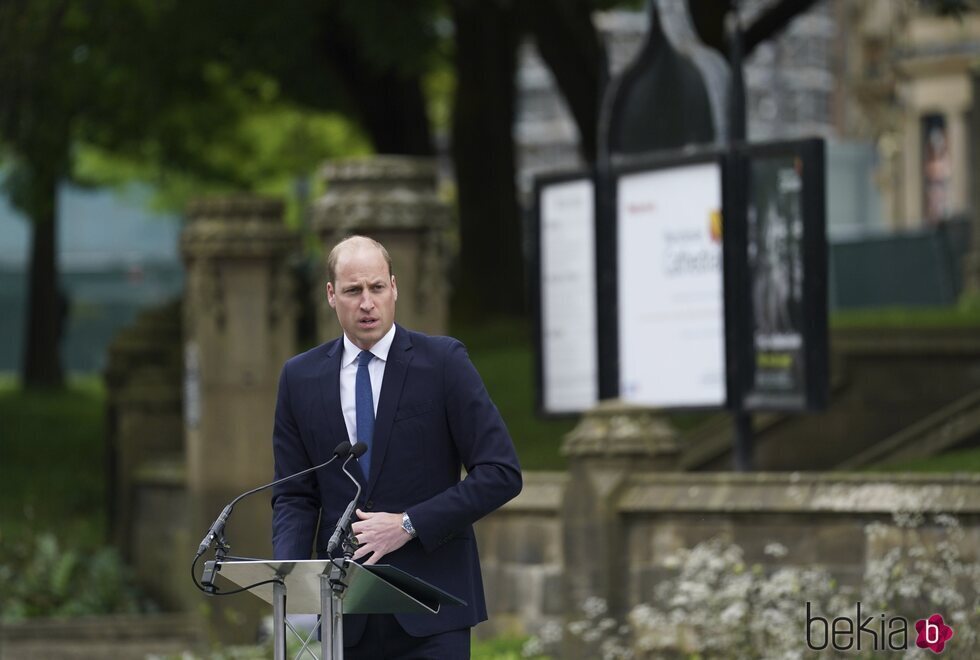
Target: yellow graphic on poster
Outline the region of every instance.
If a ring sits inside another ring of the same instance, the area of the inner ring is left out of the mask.
[[[712,240],[717,243],[720,243],[722,238],[722,214],[720,209],[713,209],[709,215],[709,233]]]

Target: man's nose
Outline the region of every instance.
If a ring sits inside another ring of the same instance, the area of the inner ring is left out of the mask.
[[[368,311],[374,307],[373,299],[370,294],[365,294],[362,298],[360,302],[360,306],[362,310]]]

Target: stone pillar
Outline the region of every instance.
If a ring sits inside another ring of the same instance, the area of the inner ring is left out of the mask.
[[[972,165],[967,171],[969,175],[971,210],[971,229],[970,247],[963,260],[963,299],[967,305],[980,307],[980,66],[971,70],[971,84],[972,108],[970,130],[970,158]]]
[[[185,509],[147,509],[143,476],[160,464],[182,464],[184,459],[184,441],[181,407],[181,308],[178,302],[146,310],[116,336],[109,348],[109,358],[105,376],[107,395],[107,440],[110,469],[109,492],[109,520],[112,541],[135,571],[138,581],[153,599],[168,610],[185,610],[197,600],[189,581],[175,581],[171,577],[185,570],[186,559],[180,556],[189,543],[185,534],[161,534],[162,527],[187,529]],[[152,545],[141,544],[140,527],[150,527],[158,533]],[[175,490],[183,492],[184,482],[180,474]]]
[[[233,196],[195,200],[187,208],[187,224],[180,241],[187,274],[184,313],[184,417],[186,433],[188,492],[190,496],[192,528],[199,538],[235,494],[273,480],[271,436],[279,372],[285,360],[295,353],[297,311],[287,256],[298,247],[298,240],[283,225],[283,205],[280,201],[251,196]],[[271,556],[271,510],[267,491],[240,502],[225,529],[234,555],[258,557]],[[256,598],[207,600],[222,612],[213,621],[231,625],[218,631],[228,640],[254,640],[261,604]]]
[[[610,616],[623,617],[627,610],[626,596],[627,592],[626,540],[623,536],[619,510],[619,494],[633,474],[677,469],[679,455],[678,434],[666,419],[653,410],[629,406],[617,401],[607,401],[585,414],[579,424],[565,438],[561,452],[569,459],[569,479],[562,505],[564,565],[563,593],[567,616],[572,620],[582,620],[581,607],[588,598],[597,597],[605,600]],[[562,658],[592,658],[601,656],[598,649],[589,647],[582,639],[566,633]]]
[[[434,159],[398,156],[373,156],[373,157],[333,161],[324,166],[322,173],[328,187],[326,193],[314,204],[313,227],[322,242],[323,254],[316,280],[315,300],[318,312],[318,336],[322,342],[337,337],[341,332],[335,313],[326,300],[326,259],[333,246],[349,234],[368,235],[384,244],[392,259],[399,295],[396,310],[396,321],[411,329],[433,334],[446,334],[448,321],[447,253],[444,237],[451,215],[450,207],[438,198],[436,188],[436,164]]]

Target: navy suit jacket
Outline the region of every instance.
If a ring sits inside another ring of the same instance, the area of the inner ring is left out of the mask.
[[[348,466],[364,486],[359,505],[364,511],[408,512],[418,537],[381,559],[466,601],[466,607],[446,607],[437,615],[397,614],[400,624],[410,635],[423,636],[472,626],[487,618],[478,554],[472,524],[517,495],[523,487],[519,464],[509,433],[460,341],[447,337],[432,337],[397,327],[385,367],[371,452],[371,475],[363,475],[355,460]],[[280,375],[273,440],[276,479],[326,461],[337,444],[349,439],[341,408],[338,382],[344,343],[341,337],[288,360]],[[275,559],[326,558],[326,545],[342,513],[356,491],[337,463],[273,488],[273,547]],[[364,617],[345,614],[345,645],[356,643],[364,630]],[[466,478],[461,480],[461,466],[466,468]]]

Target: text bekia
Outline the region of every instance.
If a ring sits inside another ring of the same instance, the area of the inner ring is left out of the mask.
[[[807,647],[811,650],[820,651],[831,647],[837,651],[861,650],[892,651],[909,649],[909,624],[906,618],[899,616],[888,617],[884,612],[865,616],[860,600],[855,603],[854,617],[839,616],[830,620],[813,612],[812,604],[807,600],[805,631]],[[953,629],[946,624],[939,613],[915,622],[916,640],[915,645],[921,648],[928,648],[936,653],[941,653],[947,641],[953,637]]]
[[[806,601],[806,645],[811,650],[823,650],[830,646],[836,651],[858,650],[908,650],[908,622],[904,617],[896,616],[886,619],[885,613],[864,617],[860,600],[856,604],[854,618],[839,616],[831,620],[812,613],[811,603]]]

